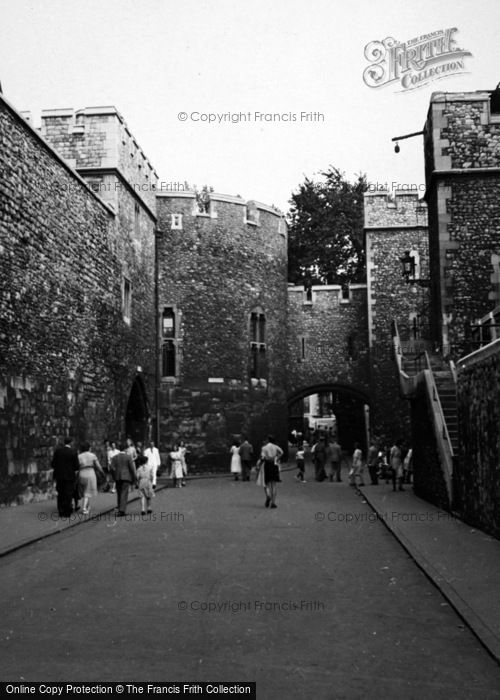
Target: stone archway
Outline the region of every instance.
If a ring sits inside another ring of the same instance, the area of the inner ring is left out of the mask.
[[[323,383],[302,387],[290,394],[287,399],[290,431],[293,425],[299,425],[300,408],[306,398],[315,395],[320,395],[331,397],[331,412],[335,415],[338,438],[343,448],[350,451],[355,443],[359,441],[365,454],[368,446],[370,427],[370,396],[364,390],[354,386],[335,383]],[[308,430],[302,418],[303,431]]]
[[[137,376],[132,385],[127,405],[125,419],[125,430],[126,436],[132,438],[135,442],[139,442],[145,443],[150,437],[150,414],[147,397],[142,377]]]

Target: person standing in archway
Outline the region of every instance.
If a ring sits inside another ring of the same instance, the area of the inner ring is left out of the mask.
[[[312,454],[315,467],[315,480],[321,482],[326,478],[325,466],[327,461],[328,452],[325,437],[324,435],[320,435],[320,437],[312,448]]]
[[[341,475],[342,449],[335,436],[330,443],[328,447],[331,465],[330,482],[335,477],[336,482],[342,482]]]

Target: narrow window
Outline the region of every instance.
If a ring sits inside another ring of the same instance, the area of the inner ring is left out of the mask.
[[[165,307],[162,316],[162,332],[163,338],[175,338],[175,315],[173,309],[170,307]]]
[[[250,360],[250,372],[252,380],[258,380],[265,386],[266,366],[266,318],[264,313],[259,309],[250,313],[250,351],[251,355]]]
[[[140,207],[138,203],[135,203],[134,208],[134,228],[135,236],[139,238],[140,232]]]
[[[176,365],[176,325],[175,312],[172,307],[164,307],[161,319],[162,347],[162,377],[175,377],[177,368]]]
[[[175,345],[173,340],[168,340],[164,342],[162,350],[162,377],[175,377],[176,373],[176,350]]]
[[[123,318],[126,323],[130,325],[131,321],[132,292],[132,286],[130,280],[124,277],[122,285],[122,308]]]

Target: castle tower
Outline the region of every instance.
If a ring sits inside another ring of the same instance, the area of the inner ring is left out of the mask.
[[[156,365],[155,263],[156,191],[158,176],[116,107],[92,107],[78,110],[68,109],[43,110],[41,122],[41,135],[115,215],[107,233],[108,261],[101,259],[100,264],[110,267],[112,259],[117,269],[110,273],[119,277],[118,303],[123,309],[123,323],[119,322],[119,332],[124,335],[117,354],[131,355],[127,360],[120,359],[121,368],[114,373],[120,376],[121,387],[116,387],[124,398],[118,402],[115,419],[109,429],[115,439],[122,439],[126,434],[137,440],[145,440],[154,433]],[[111,313],[108,309],[103,315],[102,324],[111,326]]]
[[[445,353],[457,357],[470,350],[468,342],[472,324],[500,303],[500,107],[497,90],[465,93],[433,93],[424,132],[426,176],[426,198],[429,208],[429,229],[431,277],[435,282],[432,287],[433,333]]]
[[[416,191],[396,190],[392,198],[387,191],[366,192],[364,196],[364,218],[367,277],[368,327],[372,374],[372,392],[377,412],[377,423],[385,436],[395,438],[408,432],[408,403],[400,398],[394,359],[391,325],[396,322],[404,350],[408,353],[418,353],[429,339],[429,291],[427,286],[429,277],[427,208]],[[413,259],[413,269],[405,282],[401,259],[408,255]]]
[[[257,202],[247,202],[241,198],[205,192],[198,194],[191,192],[166,192],[158,195],[158,338],[160,361],[160,440],[164,447],[181,438],[190,446],[192,464],[200,469],[209,468],[228,469],[230,440],[245,433],[258,451],[265,435],[272,432],[281,443],[286,443],[286,398],[285,394],[287,273],[287,234],[285,221],[278,210]]]

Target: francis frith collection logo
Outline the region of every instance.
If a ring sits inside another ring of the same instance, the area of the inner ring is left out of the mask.
[[[458,28],[450,28],[436,31],[416,37],[405,42],[401,42],[389,36],[381,41],[372,41],[365,46],[364,54],[370,65],[363,71],[363,80],[369,88],[381,88],[395,83],[400,85],[402,91],[407,91],[421,87],[434,80],[465,72],[465,59],[473,54],[456,46],[454,36]]]

